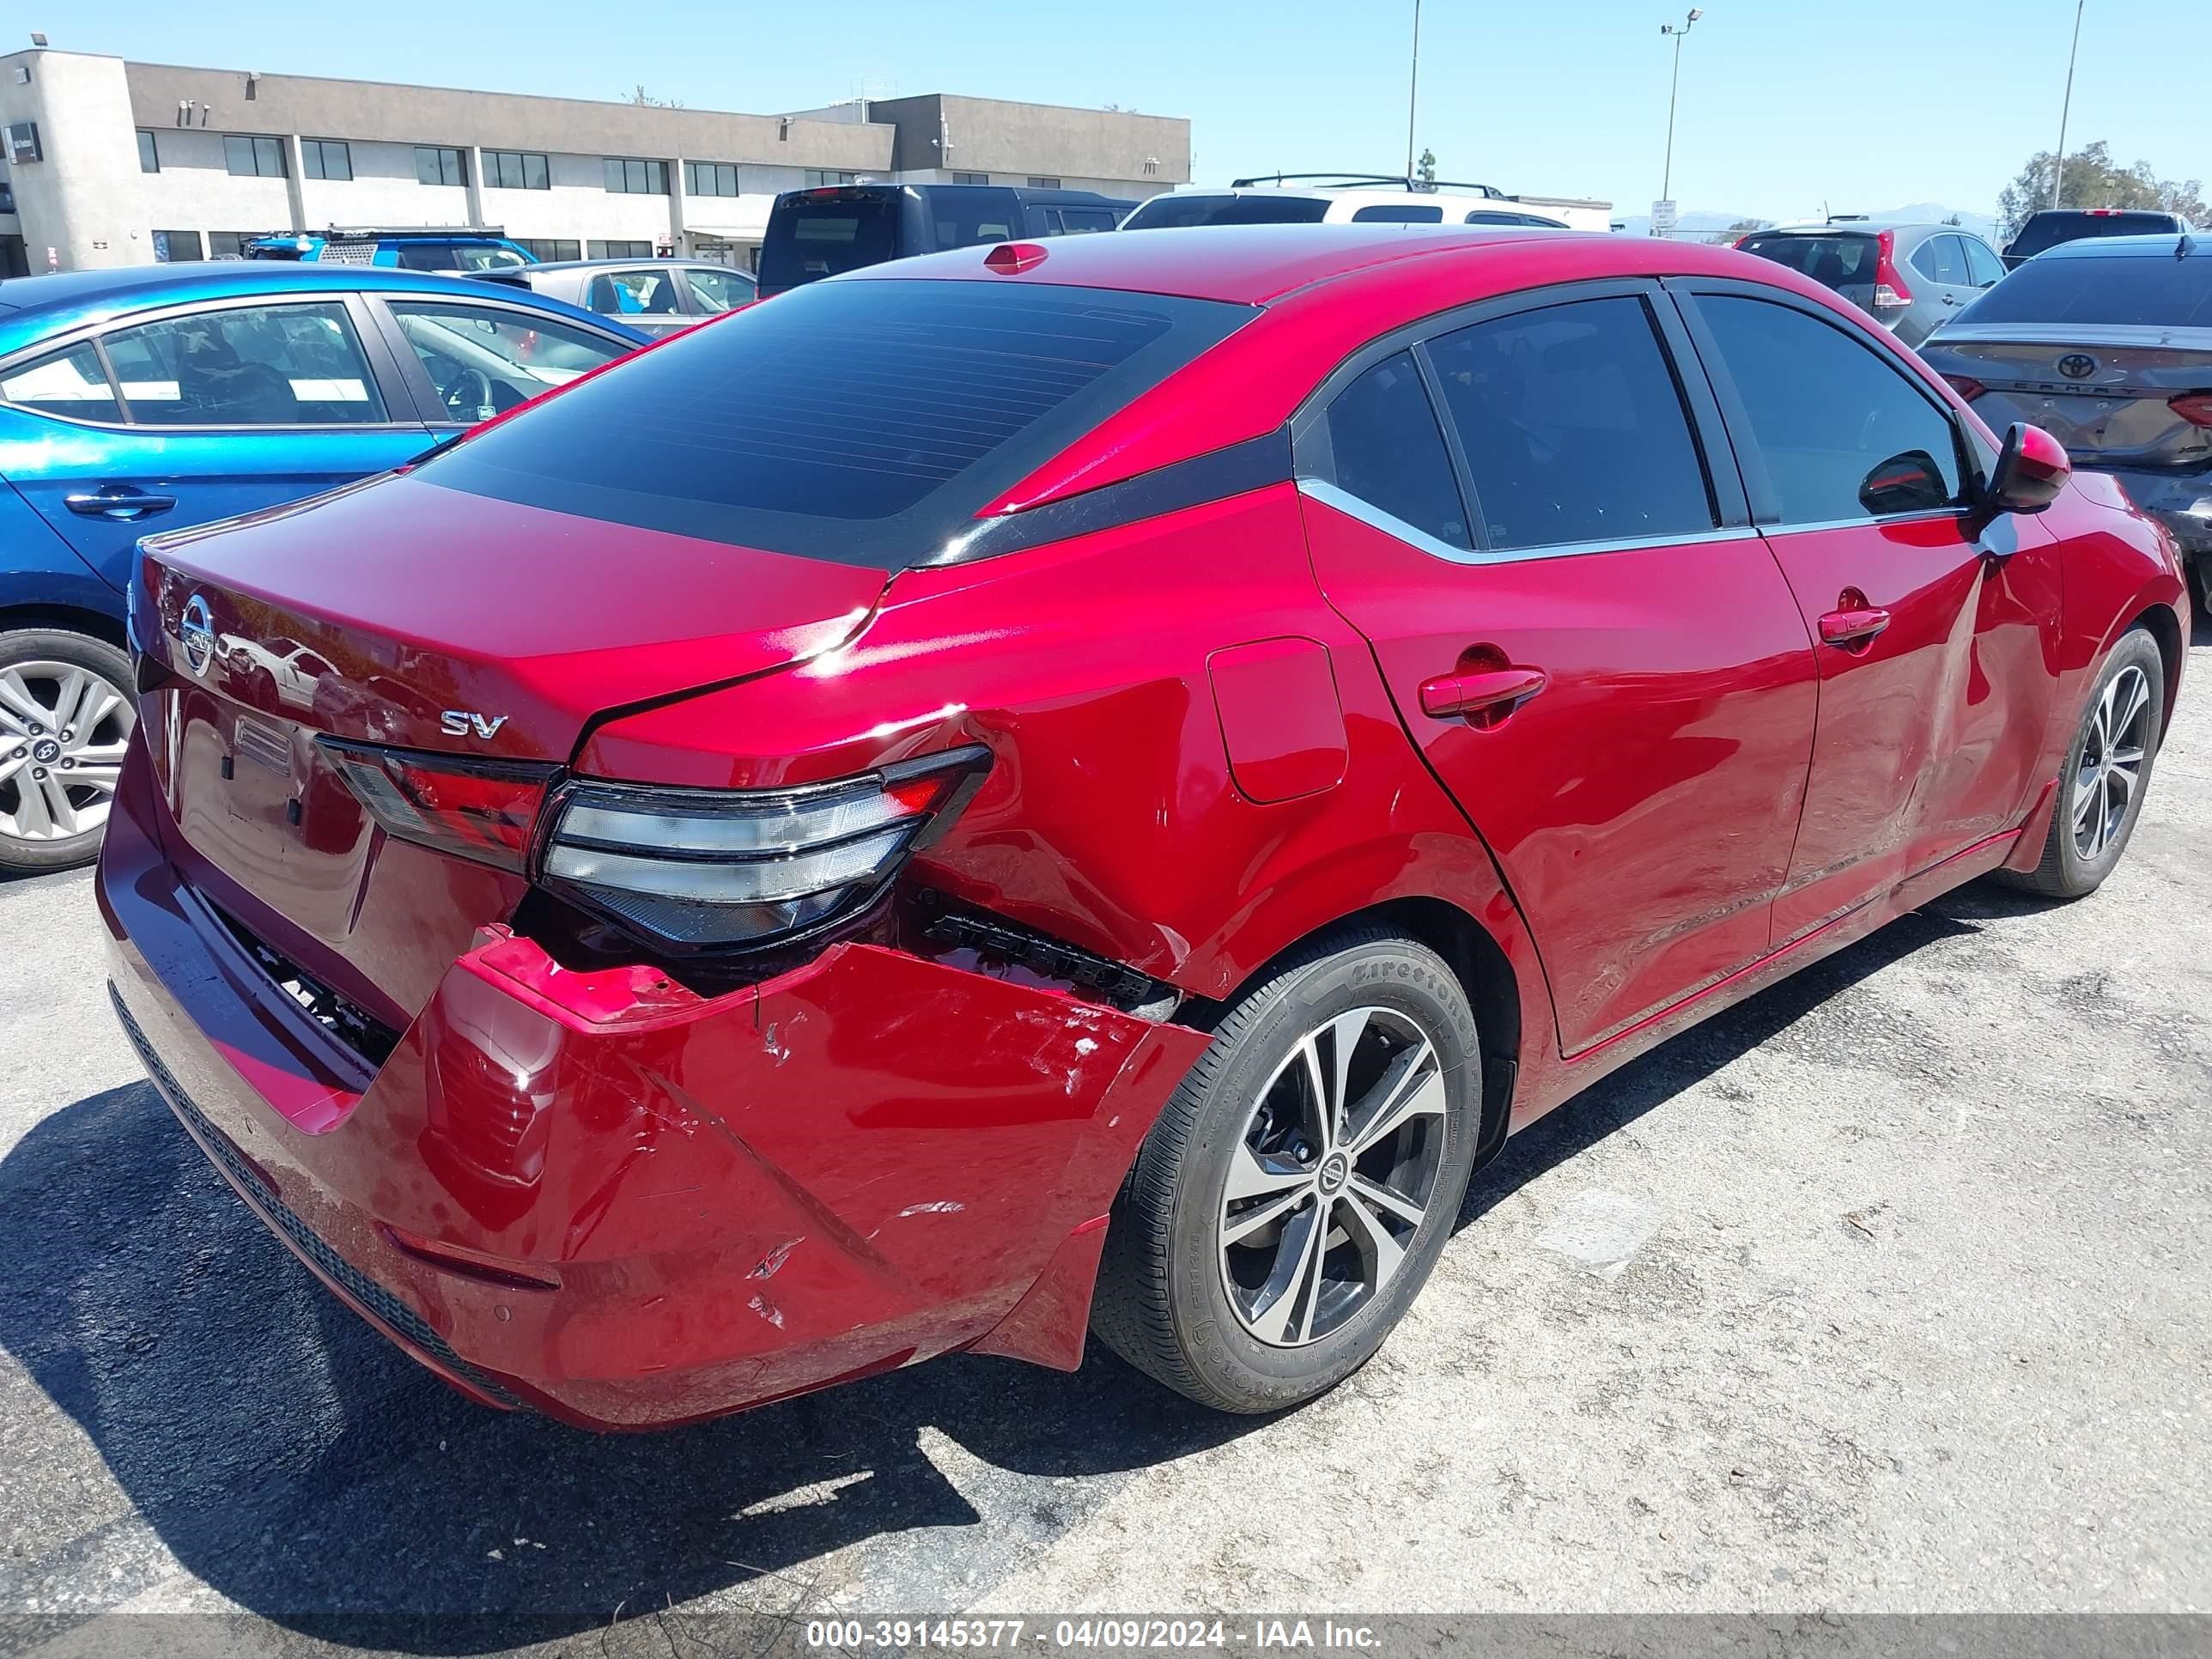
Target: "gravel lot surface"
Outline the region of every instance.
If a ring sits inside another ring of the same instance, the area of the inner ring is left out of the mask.
[[[683,1618],[706,1611],[1150,1610],[2212,1610],[2212,648],[2202,624],[2187,688],[2129,860],[2100,896],[2060,908],[1979,884],[1951,896],[1661,1049],[1514,1141],[1479,1181],[1434,1281],[1378,1360],[1323,1401],[1273,1422],[1215,1418],[1163,1393],[1098,1352],[1075,1376],[963,1357],[672,1435],[605,1439],[465,1404],[357,1322],[247,1216],[146,1086],[107,1009],[86,875],[0,886],[0,1650],[302,1652],[327,1638],[416,1653],[486,1650],[526,1610],[561,1646],[685,1652]],[[218,1623],[133,1617],[194,1611],[246,1614]],[[617,1612],[662,1613],[600,1639]]]

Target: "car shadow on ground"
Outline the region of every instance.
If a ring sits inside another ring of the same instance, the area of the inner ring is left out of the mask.
[[[233,1602],[312,1636],[400,1650],[459,1653],[507,1644],[523,1619],[536,1637],[560,1636],[726,1589],[823,1590],[817,1559],[842,1547],[923,1528],[945,1528],[915,1569],[917,1606],[939,1604],[963,1535],[975,1538],[968,1562],[987,1584],[1011,1550],[1050,1540],[1111,1488],[1094,1480],[1182,1456],[1266,1426],[1206,1412],[1158,1389],[1099,1351],[1073,1376],[961,1356],[707,1425],[646,1437],[597,1437],[469,1405],[405,1359],[325,1292],[248,1215],[143,1083],[94,1094],[46,1117],[0,1162],[0,1342],[98,1449],[131,1507],[175,1559]],[[1929,943],[1978,927],[2017,902],[1977,889],[1902,921],[1629,1066],[1513,1141],[1477,1178],[1462,1219],[1469,1221],[1571,1154],[1646,1114],[1849,986]],[[14,1607],[41,1594],[38,1562],[117,1603],[170,1571],[112,1495],[65,1474],[83,1454],[65,1425],[43,1413],[11,1428],[11,1474],[34,1535]],[[963,1488],[991,1509],[988,1528]]]

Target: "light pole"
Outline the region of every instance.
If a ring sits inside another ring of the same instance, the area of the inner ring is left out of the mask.
[[[2054,161],[2054,179],[2050,206],[2055,210],[2061,205],[2060,197],[2064,157],[2064,146],[2070,109],[2070,96],[2085,0],[2077,0],[2076,18],[2069,55],[2057,151]]]
[[[1413,0],[1413,40],[1408,102],[1408,128],[1406,173],[1410,185],[1414,172],[1414,135],[1418,89],[1418,72],[1420,12],[1420,0]]]
[[[1679,29],[1672,24],[1662,24],[1662,35],[1673,37],[1674,49],[1662,185],[1662,200],[1671,200],[1671,152],[1676,110],[1681,46],[1691,28],[1702,15],[1701,9],[1692,8]]]

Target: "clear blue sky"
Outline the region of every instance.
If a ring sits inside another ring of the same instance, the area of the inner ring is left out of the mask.
[[[540,0],[496,6],[410,1],[101,0],[95,6],[33,0],[12,14],[63,47],[166,62],[589,97],[623,97],[635,83],[692,106],[775,112],[848,98],[865,85],[882,94],[943,91],[1094,106],[1112,103],[1193,119],[1198,180],[1219,183],[1241,172],[1403,167],[1411,0],[1069,3],[979,0],[926,5],[868,0],[735,5],[646,0]],[[1829,205],[1841,212],[1929,202],[1985,213],[2030,154],[2054,143],[2075,0],[1713,0],[1685,46],[1674,191],[1684,207],[1779,216]],[[1660,189],[1670,48],[1657,27],[1686,8],[1620,0],[1425,1],[1419,142],[1435,149],[1443,177],[1491,181],[1510,191],[1605,197],[1622,213],[1643,212]],[[2122,163],[2148,159],[2163,176],[2212,178],[2212,100],[2203,80],[2208,0],[2088,0],[2069,145],[2105,137]]]

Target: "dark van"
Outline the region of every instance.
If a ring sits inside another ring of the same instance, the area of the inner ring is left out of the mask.
[[[988,185],[872,183],[817,187],[781,193],[775,199],[764,235],[758,271],[762,298],[832,275],[900,258],[981,244],[1111,230],[1137,204],[1084,191]]]

